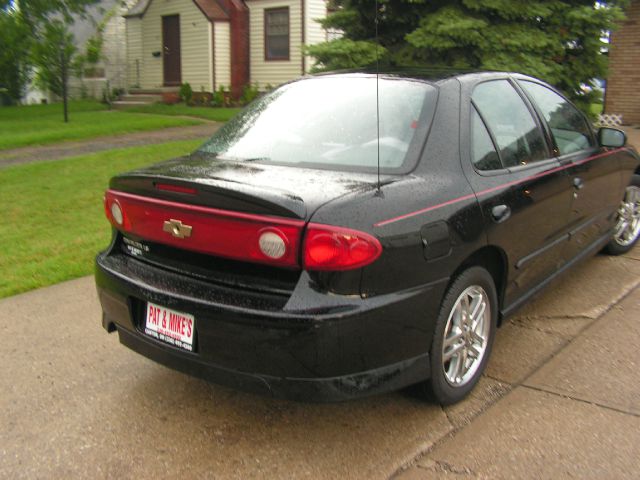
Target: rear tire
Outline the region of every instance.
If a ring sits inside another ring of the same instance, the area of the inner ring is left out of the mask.
[[[634,174],[631,179],[630,185],[626,187],[624,197],[619,207],[613,237],[609,243],[605,248],[606,252],[612,255],[620,255],[628,252],[634,247],[640,237],[640,175]]]
[[[427,384],[428,389],[436,401],[443,405],[453,404],[465,398],[476,385],[485,369],[491,352],[497,325],[498,305],[495,285],[492,277],[486,269],[476,266],[466,270],[457,277],[448,289],[443,299],[437,321],[430,352],[431,377]]]

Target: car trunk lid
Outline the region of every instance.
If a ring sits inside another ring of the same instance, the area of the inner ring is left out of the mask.
[[[353,192],[375,188],[377,181],[376,174],[302,168],[242,162],[218,161],[210,155],[196,153],[114,177],[109,185],[111,189],[138,195],[173,201],[178,200],[190,204],[238,212],[293,218],[307,221],[318,207],[332,200]]]

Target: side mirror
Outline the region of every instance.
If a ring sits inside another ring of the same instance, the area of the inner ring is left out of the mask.
[[[626,134],[622,131],[617,129],[604,127],[598,130],[598,142],[600,146],[605,147],[617,148],[624,147],[627,141]]]

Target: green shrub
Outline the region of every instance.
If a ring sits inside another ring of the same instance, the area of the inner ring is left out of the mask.
[[[257,82],[254,86],[253,84],[248,84],[243,87],[243,91],[239,101],[242,105],[246,105],[251,102],[260,95],[260,94]]]
[[[187,104],[189,104],[191,101],[193,95],[193,91],[192,88],[189,83],[184,83],[180,85],[179,95],[181,99],[181,100]]]
[[[220,85],[218,89],[214,92],[213,97],[211,101],[211,105],[215,107],[225,107],[229,106],[230,94],[229,90],[225,89],[224,85]]]

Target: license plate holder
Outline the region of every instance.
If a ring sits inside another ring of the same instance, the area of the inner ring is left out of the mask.
[[[186,351],[194,352],[195,324],[195,317],[187,313],[174,310],[151,302],[147,302],[145,314],[144,331],[145,334],[167,344]]]

